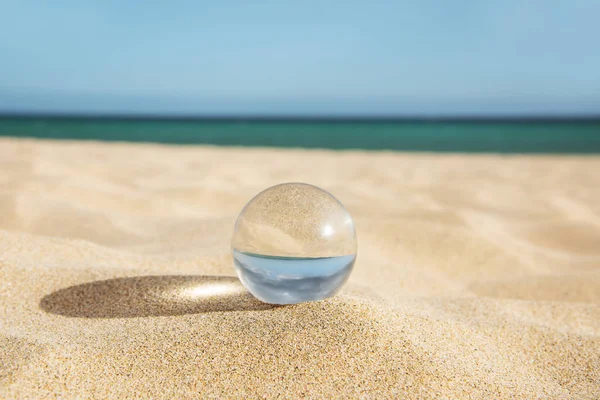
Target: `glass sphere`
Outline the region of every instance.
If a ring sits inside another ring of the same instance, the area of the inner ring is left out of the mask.
[[[258,194],[244,207],[237,220],[232,240],[232,250],[236,271],[243,285],[256,297],[264,302],[275,304],[288,304],[325,299],[335,294],[347,280],[351,272],[356,258],[357,242],[353,220],[342,204],[331,193],[312,185],[301,183],[287,183],[271,187]]]

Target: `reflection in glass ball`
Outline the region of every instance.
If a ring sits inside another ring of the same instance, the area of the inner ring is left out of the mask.
[[[335,294],[346,281],[351,273],[356,258],[357,244],[355,230],[351,216],[339,201],[328,192],[315,186],[301,183],[287,183],[271,187],[258,194],[244,207],[237,220],[232,240],[232,250],[237,273],[244,286],[256,297],[265,302],[275,304],[288,304],[325,299]]]

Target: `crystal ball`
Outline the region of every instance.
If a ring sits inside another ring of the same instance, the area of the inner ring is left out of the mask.
[[[325,299],[335,294],[348,279],[356,259],[357,241],[353,220],[342,204],[331,193],[312,185],[301,183],[286,183],[271,187],[261,192],[248,202],[237,219],[232,240],[232,250],[236,272],[243,285],[256,297],[264,302],[274,304],[291,304]]]

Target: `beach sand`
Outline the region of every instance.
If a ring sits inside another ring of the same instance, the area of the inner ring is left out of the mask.
[[[227,148],[141,144],[23,140],[0,138],[0,398],[183,398],[187,397],[390,398],[600,398],[600,157],[515,155],[411,154],[379,152]],[[309,182],[332,192],[355,218],[360,252],[351,279],[339,295],[325,301],[278,307],[260,303],[247,293],[236,278],[229,247],[234,221],[245,203],[260,190],[285,181]]]

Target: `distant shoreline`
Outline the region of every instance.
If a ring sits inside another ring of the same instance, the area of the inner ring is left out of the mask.
[[[341,150],[354,150],[479,153],[517,153],[600,154],[600,119],[532,119],[476,119],[456,118],[450,119],[312,118],[213,117],[178,118],[119,116],[31,116],[0,116],[0,136],[52,139],[145,142],[185,145],[205,145],[255,147],[310,148]]]

